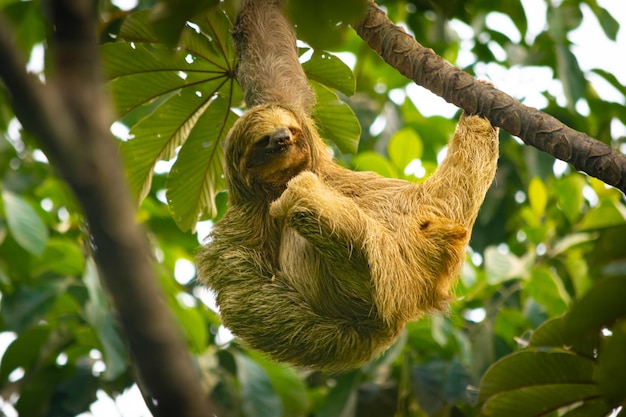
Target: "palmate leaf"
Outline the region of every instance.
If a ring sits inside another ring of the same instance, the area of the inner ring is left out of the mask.
[[[151,11],[141,11],[126,18],[118,36],[119,42],[102,45],[104,68],[117,114],[130,125],[130,140],[121,144],[121,152],[126,165],[129,183],[138,201],[142,201],[150,191],[154,167],[158,161],[176,159],[166,182],[168,207],[180,230],[194,230],[196,222],[203,217],[214,218],[217,214],[215,196],[227,187],[223,178],[223,142],[236,117],[231,108],[242,104],[242,92],[235,79],[235,51],[230,37],[231,21],[221,9],[213,8],[204,15],[194,19],[183,28],[178,47],[173,49],[164,43],[153,23]],[[334,141],[343,152],[356,152],[361,129],[354,113],[329,87],[337,89],[346,94],[354,93],[354,78],[349,68],[336,57],[324,53],[314,55],[305,66],[308,77],[324,84],[313,82],[318,99],[313,113],[324,138]]]
[[[223,152],[222,144],[228,131],[236,121],[236,116],[229,108],[229,104],[226,100],[218,98],[198,120],[185,145],[180,151],[176,162],[172,168],[166,184],[168,202],[175,221],[182,230],[194,230],[196,223],[207,208],[208,217],[214,217],[217,213],[214,196],[227,187],[222,174]],[[211,165],[205,162],[212,161]]]
[[[193,230],[198,219],[205,212],[210,218],[216,215],[215,196],[226,187],[222,178],[222,142],[235,117],[230,108],[241,101],[242,96],[234,78],[235,55],[230,39],[230,21],[222,11],[215,8],[183,29],[179,47],[174,50],[163,44],[152,23],[149,10],[136,13],[126,19],[119,33],[119,42],[103,45],[102,50],[108,83],[118,115],[123,117],[136,110],[148,113],[130,129],[131,139],[120,146],[126,166],[129,183],[138,201],[142,201],[150,190],[154,166],[158,161],[178,158],[168,178],[167,195],[170,210],[181,230]]]

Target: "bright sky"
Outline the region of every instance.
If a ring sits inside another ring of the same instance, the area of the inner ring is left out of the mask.
[[[622,84],[626,84],[626,67],[624,63],[623,54],[626,49],[626,2],[622,0],[598,0],[599,5],[607,9],[622,26],[616,42],[607,41],[594,15],[586,5],[583,6],[584,16],[583,25],[568,36],[575,46],[574,51],[584,72],[596,68],[604,69],[616,75]],[[505,69],[496,64],[479,65],[476,69],[480,77],[491,80],[498,88],[521,100],[527,105],[540,108],[545,105],[545,100],[539,93],[547,89],[558,98],[563,96],[560,84],[552,79],[551,71],[544,68],[519,68]],[[136,386],[134,386],[114,401],[101,391],[98,395],[98,401],[92,405],[91,412],[80,416],[85,417],[146,417],[150,415]],[[407,89],[407,94],[424,115],[438,114],[450,117],[457,111],[456,107],[420,87],[413,85]],[[529,17],[529,37],[534,38],[545,26],[545,0],[522,0]],[[521,38],[513,24],[506,16],[494,13],[486,20],[489,26],[506,34],[513,40]],[[603,99],[624,104],[624,99],[613,87],[597,76],[588,73],[588,77]],[[457,21],[453,23],[464,41],[462,47],[466,48],[460,55],[458,65],[474,61],[467,49],[471,44],[472,31],[465,25]],[[193,275],[193,265],[187,261],[181,261],[176,267],[176,278],[182,282],[187,282]],[[43,48],[34,51],[29,67],[32,71],[40,70],[43,62]],[[0,352],[3,352],[15,336],[10,333],[0,333]],[[17,414],[10,404],[4,403],[0,399],[0,409],[9,417],[16,417]],[[137,0],[119,0],[113,2],[126,9],[136,6]],[[626,135],[626,129],[621,123],[615,122],[613,126],[618,135]],[[585,103],[579,103],[577,109],[583,114],[589,111]],[[199,234],[205,235],[200,225]],[[494,53],[499,53],[498,49],[494,47]],[[561,0],[553,0],[556,4]]]

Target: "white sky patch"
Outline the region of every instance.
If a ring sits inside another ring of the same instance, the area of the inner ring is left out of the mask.
[[[176,261],[175,266],[174,274],[176,281],[183,285],[188,284],[196,275],[196,268],[194,263],[184,258],[181,258]]]
[[[134,8],[138,5],[138,0],[112,0],[112,4],[122,10],[130,10]]]
[[[205,221],[201,221],[196,223],[196,231],[198,242],[201,244],[205,243],[205,240],[211,231],[213,227],[213,223],[210,219]]]

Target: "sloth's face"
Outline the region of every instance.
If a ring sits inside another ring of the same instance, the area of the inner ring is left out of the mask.
[[[239,165],[240,172],[252,182],[275,187],[284,187],[289,180],[302,171],[311,168],[311,151],[310,146],[304,135],[299,122],[291,111],[275,105],[254,110],[244,116],[245,129],[239,139],[243,141],[242,146],[244,150]]]

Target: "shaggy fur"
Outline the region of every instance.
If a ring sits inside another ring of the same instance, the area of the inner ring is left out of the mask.
[[[235,33],[247,42],[239,45],[241,79],[253,107],[236,122],[227,139],[225,154],[225,173],[230,193],[230,209],[216,225],[198,256],[199,278],[215,291],[223,323],[250,347],[264,352],[277,361],[334,372],[349,370],[379,355],[396,339],[406,323],[432,310],[445,308],[450,297],[450,289],[461,268],[471,230],[484,196],[494,177],[498,155],[497,132],[488,121],[477,116],[463,115],[449,146],[448,155],[436,172],[420,186],[371,173],[346,170],[332,161],[309,116],[310,98],[300,98],[301,89],[279,92],[279,100],[264,77],[282,76],[300,83],[304,76],[295,56],[295,35],[281,14],[280,3],[276,1],[244,0]],[[284,42],[269,42],[265,32],[278,29]],[[281,69],[279,75],[270,69],[274,60]],[[248,50],[254,38],[255,51]]]

